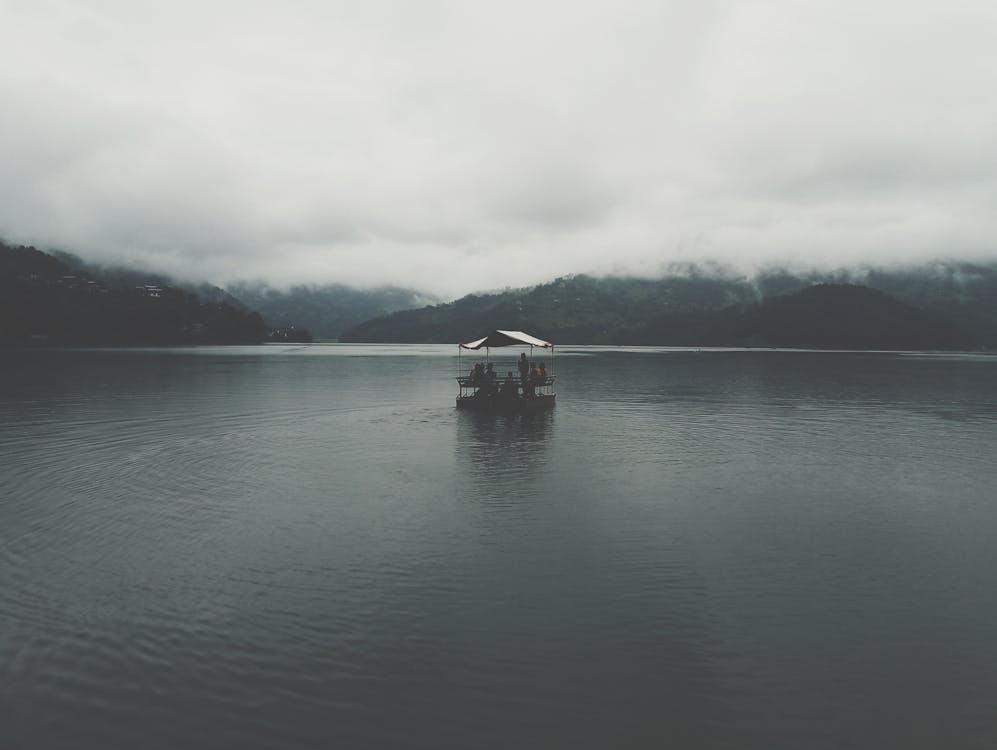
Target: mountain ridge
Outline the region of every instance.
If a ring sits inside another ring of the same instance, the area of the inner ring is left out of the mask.
[[[231,285],[228,290],[207,284],[179,286],[163,275],[93,265],[65,252],[50,253],[0,243],[0,284],[6,292],[0,303],[0,335],[7,341],[31,339],[62,341],[171,342],[251,341],[279,331],[278,340],[309,340],[311,328],[321,340],[339,337],[343,342],[448,343],[475,338],[493,327],[519,328],[559,343],[622,344],[832,346],[825,322],[814,310],[823,303],[837,320],[850,320],[848,307],[834,307],[838,297],[873,309],[872,322],[889,319],[903,335],[874,342],[858,330],[841,346],[938,346],[942,348],[997,348],[997,264],[939,263],[897,269],[867,268],[829,272],[796,272],[774,267],[748,277],[717,266],[687,264],[662,279],[568,275],[540,285],[485,294],[470,294],[453,301],[406,308],[427,298],[416,291],[391,287],[363,290],[340,285],[296,286],[285,291],[262,284]],[[775,303],[771,301],[823,285],[831,288],[821,303],[812,296]],[[240,317],[246,322],[255,315],[252,334],[221,331]],[[885,297],[859,297],[846,286],[869,287]],[[19,253],[33,267],[27,275],[11,259]],[[915,336],[909,328],[915,322],[934,336]],[[793,321],[808,320],[806,336]],[[141,324],[143,314],[152,314],[146,332]],[[114,317],[126,318],[140,313],[129,325]],[[73,304],[83,313],[74,324]],[[30,323],[48,320],[49,330]],[[176,321],[163,317],[168,308]]]
[[[771,298],[796,293],[820,284],[847,285],[856,279],[911,309],[923,310],[954,325],[952,345],[997,348],[997,266],[953,263],[901,270],[863,269],[847,272],[797,274],[781,269],[772,269],[752,277],[704,273],[653,279],[576,276],[565,277],[534,287],[488,295],[468,295],[452,302],[396,313],[366,322],[343,333],[340,341],[395,343],[450,343],[474,338],[493,328],[519,328],[559,343],[598,344],[689,343],[679,335],[665,341],[660,334],[663,326],[677,332],[679,323],[689,325],[697,315],[697,330],[704,330],[704,319],[724,312],[729,324],[734,315],[747,315],[753,307]]]

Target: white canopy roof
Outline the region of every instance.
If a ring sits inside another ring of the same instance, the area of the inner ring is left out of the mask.
[[[458,344],[462,348],[476,350],[481,348],[500,347],[514,345],[526,345],[544,348],[552,348],[554,344],[539,339],[523,332],[519,331],[496,330],[485,337],[471,342]]]

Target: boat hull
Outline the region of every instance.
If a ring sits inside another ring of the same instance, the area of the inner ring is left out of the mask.
[[[554,408],[556,395],[549,395],[541,395],[531,398],[508,398],[496,397],[492,398],[472,396],[458,397],[456,401],[456,408],[476,411],[494,413],[530,413],[548,410]]]

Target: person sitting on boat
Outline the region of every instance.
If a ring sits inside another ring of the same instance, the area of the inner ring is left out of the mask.
[[[493,363],[489,362],[481,372],[478,381],[479,389],[478,394],[483,396],[490,397],[496,394],[498,390],[497,385],[497,373],[495,372]]]
[[[471,384],[479,384],[484,381],[485,376],[484,365],[480,362],[475,364],[471,371],[469,376]]]
[[[514,379],[512,371],[508,371],[507,375],[502,384],[499,392],[500,396],[507,398],[518,398],[518,385]]]
[[[539,368],[541,378],[540,383],[542,385],[546,385],[549,376],[544,362],[540,361]]]

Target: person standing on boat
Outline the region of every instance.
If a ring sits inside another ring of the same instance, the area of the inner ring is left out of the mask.
[[[524,395],[528,398],[533,398],[536,394],[536,388],[539,377],[539,370],[535,363],[532,368],[528,372],[524,387]]]
[[[527,386],[530,373],[530,366],[525,352],[521,353],[521,354],[517,364],[522,388],[525,396],[527,393]]]

